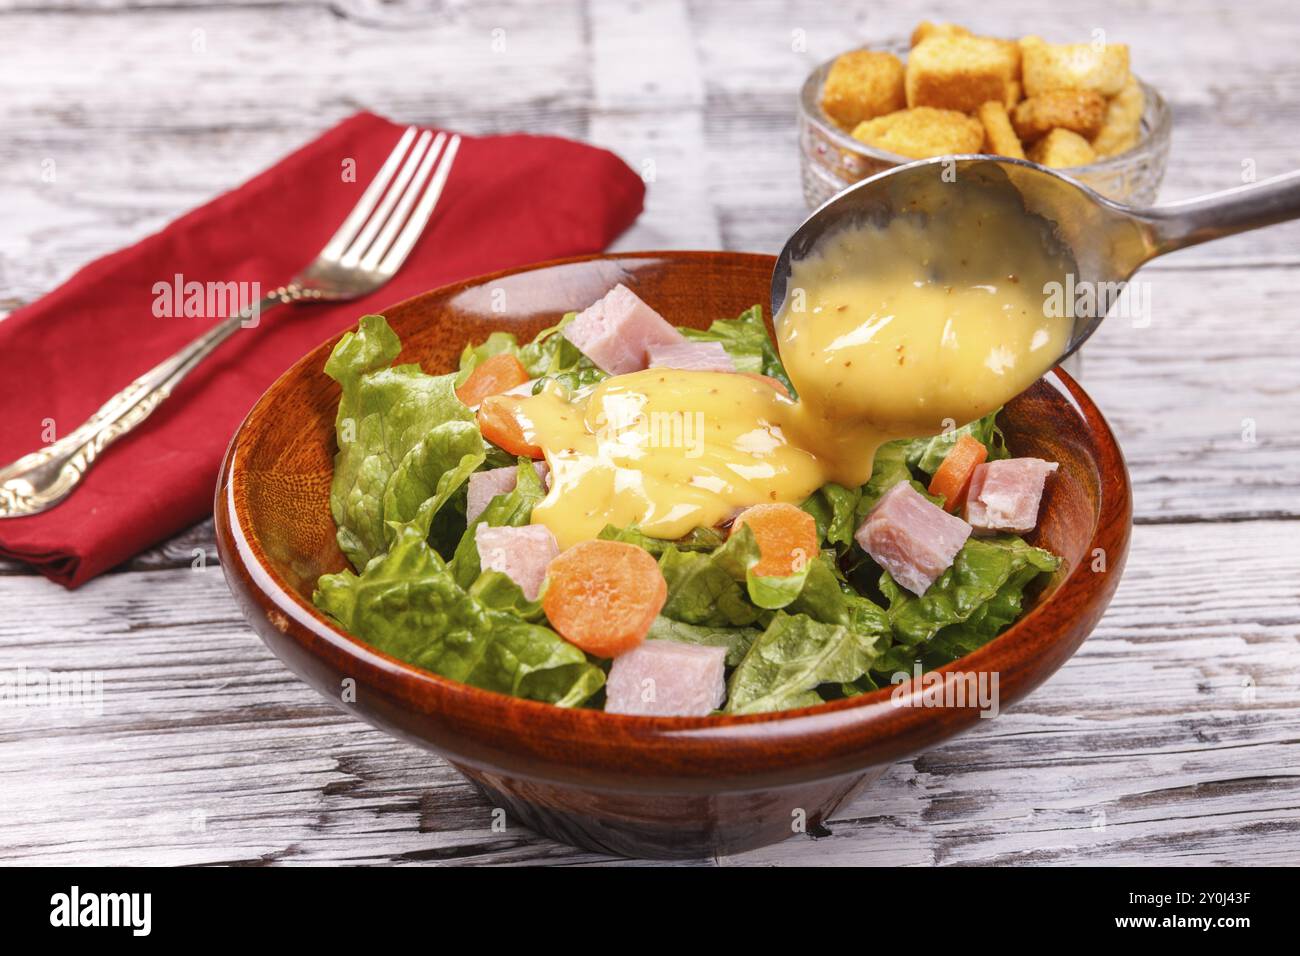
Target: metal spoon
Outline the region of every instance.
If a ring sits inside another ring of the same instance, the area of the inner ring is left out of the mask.
[[[920,161],[889,170],[864,180],[836,195],[811,214],[787,241],[776,263],[771,284],[772,315],[777,315],[785,300],[793,264],[813,253],[826,235],[866,224],[883,225],[898,214],[926,214],[929,209],[970,199],[976,190],[1003,198],[1008,219],[998,227],[1038,231],[1050,252],[1073,264],[1070,280],[1077,288],[1088,282],[1096,292],[1097,308],[1075,316],[1072,336],[1062,359],[1072,354],[1095,331],[1134,272],[1147,261],[1173,250],[1300,217],[1300,170],[1194,199],[1145,208],[1113,202],[1065,175],[1027,161],[983,156],[954,156]],[[935,248],[959,246],[963,238],[938,235]],[[1008,263],[1007,272],[1016,272],[1015,263]]]

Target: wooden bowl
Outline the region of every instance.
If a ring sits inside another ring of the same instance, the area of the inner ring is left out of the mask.
[[[310,598],[318,576],[344,567],[328,505],[338,388],[322,371],[334,339],[313,350],[280,378],[257,403],[230,443],[214,498],[218,544],[227,580],[249,621],[276,655],[332,702],[390,733],[441,754],[473,781],[510,820],[574,845],[630,856],[687,857],[743,851],[815,829],[840,805],[895,761],[953,736],[979,721],[979,706],[922,706],[921,689],[893,688],[797,711],[739,717],[651,718],[555,707],[476,689],[402,663],[351,637],[313,608]],[[1059,461],[1061,469],[1049,483],[1036,542],[1063,557],[1063,565],[1019,622],[993,642],[938,672],[951,687],[964,675],[996,675],[1001,709],[1029,693],[1067,660],[1101,617],[1120,579],[1131,528],[1131,493],[1123,457],[1102,415],[1073,379],[1056,370],[1006,407],[1001,422],[1013,453]],[[404,345],[400,362],[418,362],[431,374],[452,370],[465,343],[505,328],[527,339],[571,309],[583,307],[622,281],[675,323],[699,327],[767,300],[773,257],[734,253],[664,252],[578,258],[504,272],[430,291],[385,312]]]

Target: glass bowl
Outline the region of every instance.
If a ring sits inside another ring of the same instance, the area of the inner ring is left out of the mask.
[[[799,106],[799,141],[802,183],[805,200],[810,209],[818,207],[838,192],[868,176],[913,160],[875,148],[854,139],[825,115],[820,106],[822,86],[834,60],[828,60],[810,74],[802,87]],[[1171,112],[1156,89],[1140,81],[1145,98],[1140,140],[1136,146],[1125,153],[1085,166],[1060,170],[1111,199],[1143,205],[1153,203],[1166,168],[1171,134]]]

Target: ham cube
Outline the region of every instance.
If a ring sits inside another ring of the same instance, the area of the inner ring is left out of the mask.
[[[564,328],[563,333],[577,348],[605,372],[614,375],[638,371],[647,367],[647,351],[651,346],[684,343],[684,337],[656,312],[623,285],[619,283],[601,299],[582,312]]]
[[[684,341],[679,343],[651,345],[647,351],[649,367],[696,371],[735,372],[735,366],[722,344],[718,342],[704,342]]]
[[[1058,464],[1035,458],[1014,458],[980,464],[973,472],[965,505],[965,519],[979,532],[1024,532],[1032,530],[1037,524],[1039,507],[1047,476],[1058,469]]]
[[[518,586],[529,601],[536,600],[550,562],[559,552],[555,537],[547,527],[539,525],[492,527],[482,523],[475,530],[475,540],[482,570],[492,570],[504,573]]]
[[[888,571],[896,583],[919,596],[948,568],[972,532],[970,524],[929,501],[906,480],[886,491],[855,534],[855,540],[879,564]]]
[[[666,640],[649,640],[614,659],[607,679],[605,712],[655,716],[705,716],[720,706],[725,696],[724,669],[726,649],[673,642]]]
[[[468,481],[466,513],[467,524],[472,526],[474,522],[483,512],[494,497],[508,493],[514,489],[517,481],[517,469],[514,465],[506,467],[471,473]],[[548,485],[549,469],[545,461],[537,461],[532,464],[544,486]]]

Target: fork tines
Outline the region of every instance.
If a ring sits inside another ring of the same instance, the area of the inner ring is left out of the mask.
[[[428,221],[445,185],[460,144],[460,135],[433,134],[410,125],[405,131],[356,205],[321,253],[321,257],[347,269],[359,269],[391,276],[406,258]]]

